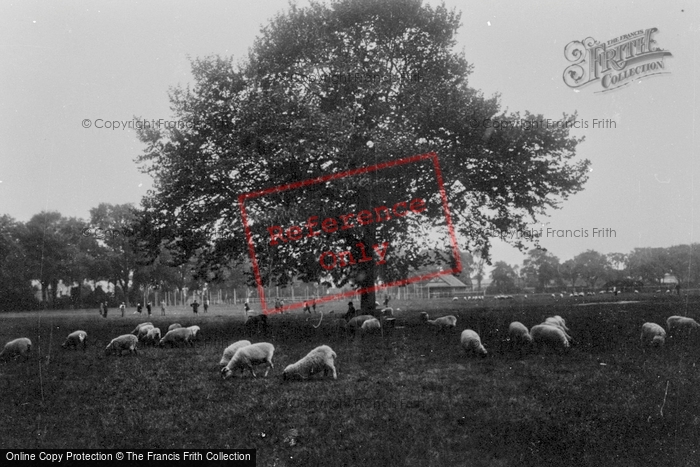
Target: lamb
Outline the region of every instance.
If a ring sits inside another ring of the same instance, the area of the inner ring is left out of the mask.
[[[151,329],[154,329],[154,326],[149,324],[150,325],[141,326],[138,331],[137,336],[137,337],[139,341],[143,341],[145,340],[148,333]]]
[[[77,348],[80,344],[85,351],[87,342],[87,333],[81,330],[77,330],[69,334],[66,339],[62,345],[62,348],[66,349],[69,347]]]
[[[153,323],[149,322],[145,322],[138,325],[136,327],[131,333],[131,334],[136,335],[138,335],[140,328],[144,326],[153,326]]]
[[[192,331],[188,328],[177,328],[167,332],[165,336],[159,341],[158,346],[161,347],[165,346],[165,344],[170,344],[171,347],[181,342],[187,345],[194,346],[192,339]]]
[[[381,329],[381,324],[379,320],[375,318],[370,318],[372,319],[365,320],[362,324],[360,328],[361,332],[364,334],[371,332],[376,331]]]
[[[137,337],[132,334],[125,334],[113,339],[108,345],[105,349],[105,355],[109,355],[112,353],[117,354],[121,356],[124,350],[128,350],[130,353],[137,354],[137,350],[136,348],[138,341]]]
[[[21,356],[26,359],[31,350],[32,344],[30,339],[22,337],[13,340],[6,343],[3,350],[0,353],[0,359],[5,359],[11,357],[15,357]]]
[[[252,366],[259,364],[267,364],[268,367],[264,376],[266,377],[270,369],[275,368],[272,362],[272,358],[274,351],[274,346],[269,343],[262,342],[239,348],[236,352],[227,365],[221,369],[221,374],[224,380],[233,375],[233,370],[238,369],[244,370],[245,368],[249,369],[253,377],[257,377]]]
[[[172,323],[168,328],[168,332],[174,329],[182,328],[182,326],[178,323]]]
[[[548,346],[558,350],[565,350],[570,347],[569,338],[568,340],[564,330],[560,327],[548,324],[539,324],[541,325],[536,325],[531,328],[530,333],[534,344],[539,348],[543,346]]]
[[[664,345],[665,342],[666,332],[661,326],[655,323],[647,322],[642,325],[641,338],[640,338],[643,345],[648,345],[656,347],[660,347]]]
[[[288,365],[283,372],[283,380],[287,380],[295,377],[305,379],[309,378],[311,375],[322,372],[327,376],[332,372],[333,379],[337,379],[337,373],[334,364],[334,360],[337,356],[335,352],[327,345],[323,345],[317,347],[309,352],[305,357],[295,363]]]
[[[430,320],[428,313],[422,312],[420,316],[422,321],[437,327],[438,329],[442,329],[455,328],[457,319],[454,315],[449,315]]]
[[[150,328],[147,333],[145,337],[143,339],[144,344],[157,345],[161,338],[161,332],[159,328]]]
[[[532,344],[532,338],[526,326],[520,322],[511,322],[508,329],[509,338],[512,343],[516,345],[528,344]]]
[[[470,329],[465,329],[461,334],[460,339],[461,345],[467,353],[473,352],[482,357],[486,357],[488,353],[482,344],[479,335],[474,331]]]
[[[694,329],[700,329],[700,324],[691,318],[679,316],[672,316],[667,319],[667,324],[668,334],[670,335],[682,333],[690,334]]]
[[[247,340],[242,340],[234,343],[230,345],[224,350],[223,355],[219,363],[220,366],[226,366],[230,361],[234,355],[236,351],[240,348],[251,345],[251,342]]]

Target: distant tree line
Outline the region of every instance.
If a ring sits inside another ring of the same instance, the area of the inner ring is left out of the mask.
[[[598,289],[610,284],[641,283],[647,286],[661,286],[667,274],[672,276],[685,288],[700,287],[700,244],[695,243],[688,245],[677,245],[665,248],[636,248],[627,254],[621,253],[602,254],[594,250],[588,250],[562,263],[556,256],[543,249],[531,249],[521,266],[512,266],[502,261],[495,262],[491,275],[492,281],[486,293],[513,293],[522,291],[526,288],[533,289],[537,292],[544,292],[551,288],[572,288],[590,290]]]

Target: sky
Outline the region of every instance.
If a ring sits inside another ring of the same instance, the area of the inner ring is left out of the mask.
[[[504,110],[542,114],[556,122],[565,113],[577,112],[581,127],[571,133],[586,138],[577,148],[577,159],[590,159],[592,171],[583,191],[570,197],[532,229],[542,229],[541,245],[564,261],[590,248],[603,253],[628,252],[637,247],[661,247],[700,241],[700,211],[696,213],[695,174],[700,189],[698,111],[700,4],[692,0],[659,2],[646,0],[608,2],[510,1],[467,2],[451,0],[445,4],[462,12],[457,48],[475,68],[468,83],[488,97],[498,93]],[[151,120],[173,121],[168,98],[168,88],[191,85],[190,58],[219,54],[243,61],[261,28],[278,12],[289,8],[287,0],[233,1],[178,0],[101,2],[81,1],[35,2],[0,1],[0,212],[23,222],[43,210],[56,210],[67,216],[89,219],[89,210],[102,202],[137,204],[152,184],[149,176],[140,172],[134,160],[144,149],[133,130],[108,128],[110,121]],[[655,46],[672,54],[663,58],[665,73],[632,81],[629,85],[605,92],[598,81],[574,90],[563,81],[564,70],[571,64],[563,53],[568,43],[589,38],[605,42],[654,27]],[[524,255],[496,238],[492,259],[520,265]]]

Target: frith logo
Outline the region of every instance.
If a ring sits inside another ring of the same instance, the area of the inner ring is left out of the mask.
[[[657,27],[637,31],[603,42],[597,41],[590,36],[582,41],[571,41],[565,48],[565,57],[571,64],[564,71],[563,78],[566,85],[572,88],[579,88],[600,80],[602,89],[595,93],[610,91],[629,84],[634,80],[660,74],[670,73],[664,60],[665,56],[673,56],[670,52],[657,47],[653,35],[658,31]]]

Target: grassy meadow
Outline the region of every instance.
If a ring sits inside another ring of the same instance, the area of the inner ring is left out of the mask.
[[[662,349],[642,349],[638,340],[642,323],[650,321],[665,325],[666,317],[676,314],[700,318],[698,297],[626,297],[638,303],[594,303],[624,299],[607,296],[555,300],[548,296],[528,299],[471,301],[443,299],[393,302],[398,327],[381,335],[352,338],[338,331],[332,323],[345,308],[341,303],[324,304],[325,316],[318,330],[313,328],[319,317],[297,312],[270,316],[267,335],[249,333],[244,329],[242,307],[211,306],[208,314],[193,315],[188,308],[169,310],[166,317],[128,314],[123,319],[114,308],[105,320],[94,309],[0,314],[0,344],[17,337],[29,337],[34,344],[31,359],[0,362],[0,448],[256,448],[260,466],[366,465],[437,466],[519,466],[526,465],[685,466],[700,464],[700,340],[669,339]],[[138,356],[104,356],[106,343],[144,321],[151,321],[164,332],[172,322],[201,326],[202,338],[194,348],[139,348]],[[517,320],[530,327],[557,313],[565,318],[576,344],[566,355],[550,351],[523,355],[509,350],[504,340],[509,322]],[[218,363],[225,346],[243,338],[275,344],[274,369],[267,378],[238,374],[225,382],[220,376]],[[321,343],[330,345],[337,354],[338,381],[315,379],[282,383],[281,371]],[[490,354],[484,359],[467,356],[459,346],[459,333],[468,327],[477,331]],[[434,316],[457,315],[457,330],[439,335],[418,320],[421,310]],[[61,349],[64,338],[78,328],[88,332],[88,351]]]

